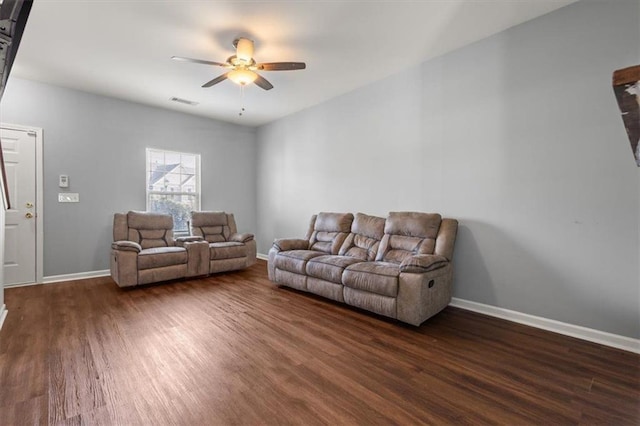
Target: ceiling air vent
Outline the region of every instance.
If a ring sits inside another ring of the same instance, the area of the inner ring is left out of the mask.
[[[176,102],[191,106],[194,106],[198,104],[198,102],[196,102],[180,98],[176,97],[173,97],[169,100]]]

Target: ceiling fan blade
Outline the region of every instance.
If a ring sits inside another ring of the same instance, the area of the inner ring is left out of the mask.
[[[303,62],[275,62],[271,63],[261,63],[256,65],[259,70],[270,71],[279,71],[298,70],[305,69],[307,65]]]
[[[178,61],[188,62],[209,65],[220,66],[224,67],[228,64],[211,61],[202,60],[183,57],[181,57],[173,56],[171,59]]]
[[[264,78],[262,76],[258,75],[254,83],[258,86],[265,90],[269,90],[273,88],[273,85],[268,81]]]
[[[207,88],[219,83],[227,79],[228,77],[228,72],[217,77],[202,85],[202,88]]]

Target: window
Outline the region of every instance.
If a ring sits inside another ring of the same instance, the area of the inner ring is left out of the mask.
[[[191,211],[200,210],[200,154],[193,154],[159,150],[147,148],[146,153],[146,177],[147,211],[170,214],[174,217],[174,230],[179,233],[189,231],[188,223]]]

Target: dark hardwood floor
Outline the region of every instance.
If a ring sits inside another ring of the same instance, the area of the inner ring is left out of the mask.
[[[9,313],[0,335],[0,424],[398,424],[634,424],[640,424],[640,355],[630,353],[449,307],[417,329],[318,298],[272,285],[267,279],[265,261],[245,271],[142,288],[120,289],[108,278],[8,289],[5,294]]]

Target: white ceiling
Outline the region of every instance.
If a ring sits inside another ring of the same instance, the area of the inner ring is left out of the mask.
[[[399,71],[569,4],[577,0],[514,0],[312,1],[298,0],[282,1],[90,0],[35,0],[12,72],[14,76],[251,126],[266,123],[393,74]],[[184,56],[221,62],[234,53],[231,41],[240,35],[255,40],[255,57],[258,62],[302,61],[307,63],[307,70],[261,73],[276,87],[268,92],[254,86],[246,87],[244,95],[245,115],[238,115],[242,103],[240,88],[228,80],[208,89],[200,88],[202,84],[223,72],[222,68],[172,61],[171,56]],[[173,96],[199,102],[197,106],[187,106],[168,101]]]

